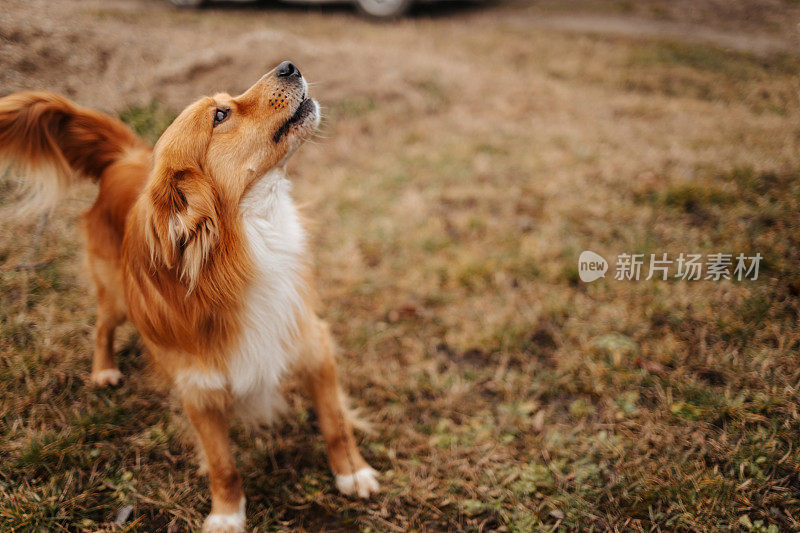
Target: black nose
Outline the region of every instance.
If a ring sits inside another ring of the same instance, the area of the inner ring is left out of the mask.
[[[300,71],[292,62],[288,61],[283,61],[277,68],[276,72],[278,77],[300,77]]]

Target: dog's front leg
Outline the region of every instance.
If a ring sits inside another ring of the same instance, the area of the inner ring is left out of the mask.
[[[332,341],[327,325],[319,319],[313,321],[312,333],[307,340],[307,357],[302,374],[305,387],[311,398],[318,416],[321,432],[326,443],[329,462],[334,474],[336,485],[340,492],[347,495],[355,495],[362,498],[368,498],[379,491],[378,473],[368,465],[359,452],[353,433],[353,424],[345,404],[345,398],[338,381]]]
[[[183,401],[185,410],[199,439],[207,463],[212,499],[212,507],[211,512],[204,522],[202,532],[207,533],[238,533],[245,530],[245,500],[239,474],[236,468],[229,437],[228,410],[223,406],[223,402],[197,401],[192,398],[183,397]]]

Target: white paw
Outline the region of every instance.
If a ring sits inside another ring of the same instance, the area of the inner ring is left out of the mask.
[[[378,472],[369,467],[365,467],[350,475],[336,475],[335,480],[337,488],[342,494],[349,495],[356,495],[361,498],[367,499],[373,494],[377,493],[380,487],[377,478]]]
[[[242,533],[245,529],[245,500],[242,499],[239,512],[227,514],[211,514],[205,520],[202,529],[202,533]]]
[[[100,387],[115,386],[119,385],[123,378],[123,374],[117,369],[106,369],[91,373],[90,380],[93,385]]]

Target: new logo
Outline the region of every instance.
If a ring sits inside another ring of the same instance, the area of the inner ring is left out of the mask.
[[[581,253],[578,260],[578,271],[580,279],[584,282],[592,282],[604,276],[608,269],[608,262],[601,256],[593,251],[586,250]]]

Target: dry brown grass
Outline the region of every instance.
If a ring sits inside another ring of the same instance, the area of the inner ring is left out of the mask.
[[[800,59],[797,55],[733,53],[705,44],[530,28],[553,7],[508,3],[483,9],[437,10],[391,25],[372,25],[343,10],[267,9],[177,13],[156,2],[58,3],[40,18],[30,16],[40,4],[15,1],[0,29],[9,51],[0,57],[0,93],[32,87],[50,87],[120,115],[154,140],[176,110],[199,93],[243,89],[278,60],[290,57],[301,66],[328,112],[321,137],[300,152],[292,168],[296,195],[311,216],[324,311],[339,341],[346,385],[377,431],[363,439],[366,457],[383,472],[384,490],[373,503],[355,502],[335,494],[308,404],[293,396],[294,416],[272,430],[234,433],[248,498],[249,527],[256,529],[357,530],[714,529],[796,529],[800,520],[798,380],[800,261]],[[179,413],[150,379],[135,331],[120,338],[122,370],[130,377],[120,390],[98,391],[86,388],[94,311],[83,272],[76,218],[94,192],[85,188],[50,220],[35,258],[42,266],[32,272],[12,268],[28,257],[34,225],[0,225],[0,433],[0,531],[109,529],[119,507],[135,506],[122,531],[196,528],[208,505]],[[586,248],[612,258],[620,253],[759,252],[766,257],[757,282],[578,282],[576,256]],[[773,12],[757,30],[786,35]],[[636,16],[669,16],[653,1],[649,10],[637,3]],[[721,27],[753,28],[735,11]],[[621,3],[603,6],[603,16],[630,11]],[[764,7],[794,13],[796,6],[764,1]],[[702,9],[690,13],[693,24],[705,21]]]

